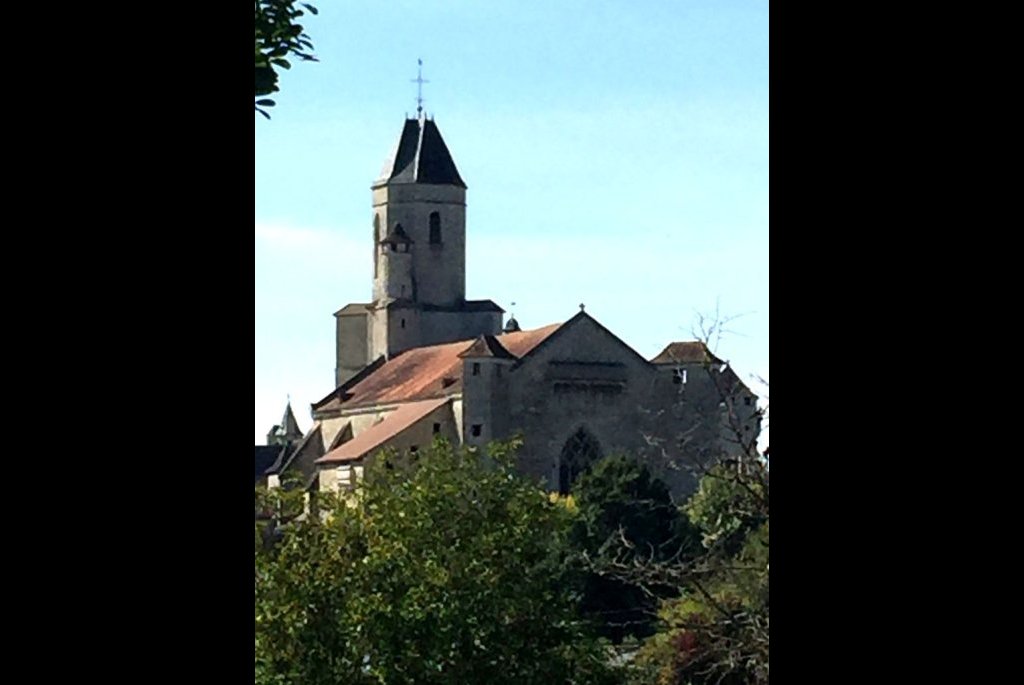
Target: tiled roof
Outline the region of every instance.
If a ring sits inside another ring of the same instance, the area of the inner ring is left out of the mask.
[[[377,183],[380,184],[389,182],[455,185],[466,187],[460,176],[450,153],[434,121],[425,119],[406,119],[398,144],[386,162]]]
[[[689,342],[672,342],[658,355],[650,362],[654,364],[701,363],[721,363],[722,361],[709,351],[704,343],[699,341],[691,341]]]
[[[317,464],[341,463],[355,460],[382,446],[385,442],[393,438],[438,408],[450,401],[447,397],[403,404],[386,416],[384,420],[362,431],[351,440],[332,450],[316,461]]]
[[[463,361],[458,355],[471,347],[473,340],[464,340],[451,343],[410,349],[396,355],[354,384],[341,387],[330,395],[314,405],[314,411],[325,411],[444,397],[461,390]],[[552,324],[542,328],[499,335],[495,338],[506,350],[516,357],[522,357],[557,330],[561,324]]]

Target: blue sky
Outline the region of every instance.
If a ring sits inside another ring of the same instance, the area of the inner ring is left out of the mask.
[[[371,299],[371,184],[398,138],[405,115],[416,115],[416,59],[424,60],[424,110],[435,119],[467,184],[467,297],[494,299],[529,329],[569,319],[584,302],[588,312],[648,359],[671,341],[693,339],[697,312],[733,317],[716,348],[759,395],[767,394],[749,375],[769,376],[769,233],[768,2],[756,1],[516,2],[320,0],[320,15],[304,17],[319,63],[296,63],[283,77],[270,122],[255,114],[255,440],[261,445],[270,426],[279,421],[289,393],[302,430],[311,427],[309,404],[333,390],[334,312],[346,303]]]

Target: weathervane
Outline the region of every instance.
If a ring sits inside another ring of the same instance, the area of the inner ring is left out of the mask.
[[[422,95],[422,83],[429,83],[429,81],[422,78],[422,59],[418,59],[418,74],[417,79],[412,79],[411,82],[417,83],[418,87],[417,92],[417,109],[418,117],[422,117],[422,104],[423,100]]]

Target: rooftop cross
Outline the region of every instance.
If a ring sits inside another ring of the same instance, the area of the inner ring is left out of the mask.
[[[417,109],[418,117],[422,116],[422,104],[423,100],[422,95],[422,83],[429,83],[429,81],[422,78],[422,59],[418,59],[418,74],[417,79],[412,79],[411,82],[417,83],[418,87],[417,92]]]

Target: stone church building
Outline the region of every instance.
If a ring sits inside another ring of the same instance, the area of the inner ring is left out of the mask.
[[[352,487],[368,462],[384,448],[415,453],[439,435],[456,444],[480,445],[520,433],[524,443],[517,456],[521,471],[544,482],[549,489],[566,492],[578,474],[597,459],[625,452],[645,461],[668,482],[676,496],[686,496],[697,483],[690,466],[736,452],[755,443],[761,425],[756,399],[730,367],[699,342],[671,342],[654,359],[645,359],[583,308],[565,321],[525,331],[492,300],[466,300],[466,187],[434,120],[421,116],[406,120],[397,144],[372,188],[373,300],[349,304],[336,311],[336,366],[333,390],[312,406],[313,427],[301,439],[291,434],[288,450],[263,475],[271,485],[290,471],[310,490]],[[295,433],[289,407],[285,416],[286,432]]]

